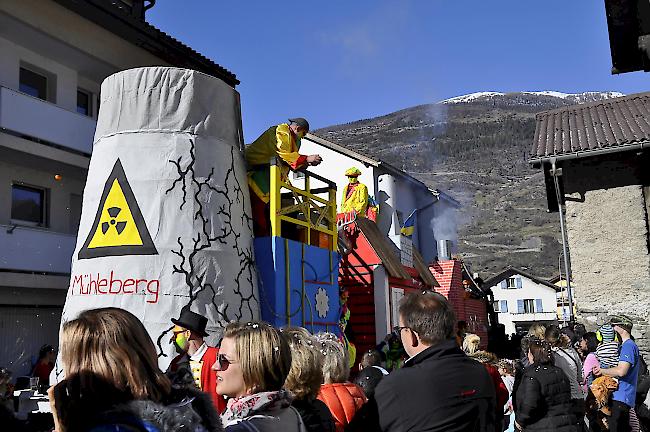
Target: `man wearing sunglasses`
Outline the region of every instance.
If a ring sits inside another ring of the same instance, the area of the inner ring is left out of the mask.
[[[212,367],[219,357],[218,348],[208,346],[203,339],[209,335],[206,331],[207,318],[188,309],[182,309],[179,319],[170,319],[175,324],[170,342],[174,344],[179,355],[173,359],[167,372],[174,383],[193,386],[204,392],[209,394],[213,401],[215,407],[220,414],[226,407],[225,399],[216,393],[217,379]]]

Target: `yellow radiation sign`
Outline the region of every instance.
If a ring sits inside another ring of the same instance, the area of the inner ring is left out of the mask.
[[[84,244],[78,255],[78,259],[84,259],[108,256],[137,255],[155,255],[157,252],[143,218],[138,204],[126,176],[120,160],[118,158],[105,184],[104,189],[93,225]]]

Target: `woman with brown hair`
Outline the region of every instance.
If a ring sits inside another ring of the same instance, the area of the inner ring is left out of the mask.
[[[229,323],[225,330],[217,360],[213,368],[217,374],[217,393],[228,398],[226,410],[220,415],[226,431],[230,432],[247,431],[271,431],[306,432],[300,415],[291,405],[291,397],[283,387],[290,370],[292,359],[289,346],[278,330],[264,322]]]
[[[563,371],[554,365],[550,346],[547,342],[539,340],[532,340],[529,345],[528,358],[530,365],[525,369],[519,386],[516,391],[516,405],[515,420],[517,428],[524,431],[547,431],[578,432],[577,422],[572,410],[570,386],[569,382]]]
[[[335,432],[334,421],[328,407],[322,401],[317,399],[323,379],[322,365],[323,361],[321,354],[316,347],[317,341],[307,330],[301,327],[289,327],[281,330],[282,334],[286,339],[291,350],[292,359],[290,372],[286,379],[284,387],[293,397],[292,405],[300,414],[308,432]]]
[[[58,432],[68,432],[102,430],[107,427],[111,430],[146,430],[152,427],[162,431],[182,430],[195,431],[221,431],[220,422],[208,396],[198,391],[173,389],[168,379],[159,369],[155,347],[142,323],[130,312],[116,308],[103,308],[82,312],[79,317],[63,325],[61,343],[62,363],[66,378],[48,391]]]

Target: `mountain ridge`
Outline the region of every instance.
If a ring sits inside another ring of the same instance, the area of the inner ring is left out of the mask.
[[[558,215],[547,213],[543,174],[528,163],[535,129],[535,115],[540,112],[565,106],[617,97],[624,94],[610,91],[602,92],[564,93],[547,90],[536,92],[479,92],[403,109],[380,116],[322,128],[314,132],[319,136],[376,159],[380,159],[399,168],[433,188],[439,188],[461,202],[457,250],[468,264],[485,279],[508,266],[519,267],[541,277],[550,278],[558,273],[558,259],[561,249]]]

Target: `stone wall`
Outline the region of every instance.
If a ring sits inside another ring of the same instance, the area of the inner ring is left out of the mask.
[[[615,313],[624,313],[635,321],[633,333],[646,357],[650,358],[650,329],[648,325],[650,301],[650,260],[648,246],[648,228],[646,202],[643,184],[648,184],[642,171],[643,161],[631,155],[619,156],[611,158],[589,158],[565,164],[563,168],[563,178],[566,203],[566,221],[573,277],[575,283],[578,314],[578,320],[584,322],[588,330],[593,330],[607,320],[608,315]]]

